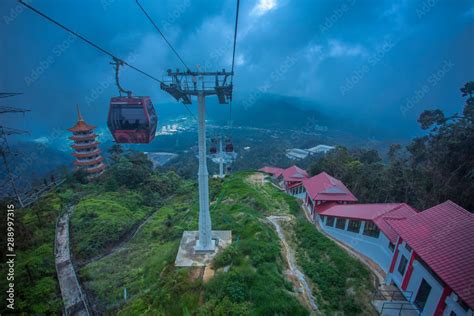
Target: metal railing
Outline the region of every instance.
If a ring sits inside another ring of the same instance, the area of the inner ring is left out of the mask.
[[[397,289],[395,290],[387,290],[377,289],[373,294],[373,300],[383,300],[391,302],[396,301],[411,301],[413,295],[413,291],[401,291]]]
[[[420,313],[419,311],[412,303],[408,302],[384,302],[381,309],[380,314],[383,315],[384,311],[388,311],[392,312],[389,314],[393,314],[394,311],[398,311],[398,315],[402,315],[402,312],[412,312],[417,314],[418,316]]]

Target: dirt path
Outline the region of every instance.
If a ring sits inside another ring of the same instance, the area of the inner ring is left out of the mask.
[[[320,314],[318,307],[312,294],[310,286],[306,280],[305,276],[297,266],[295,258],[293,249],[289,245],[286,240],[283,230],[280,225],[280,221],[290,222],[293,219],[289,216],[270,216],[266,218],[274,225],[283,246],[284,254],[287,262],[288,268],[287,275],[290,277],[290,281],[294,281],[292,279],[296,279],[297,283],[302,291],[299,293],[303,295],[304,302],[305,300],[313,311],[315,314]]]
[[[254,185],[263,185],[266,183],[265,176],[264,174],[260,173],[254,173],[247,178],[250,183]]]
[[[86,316],[90,315],[87,303],[87,299],[78,281],[71,259],[69,237],[69,217],[73,210],[71,206],[58,220],[56,227],[55,252],[55,262],[58,279],[63,300],[65,312],[66,315],[71,315]]]

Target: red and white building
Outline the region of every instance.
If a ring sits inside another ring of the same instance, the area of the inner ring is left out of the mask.
[[[270,175],[275,179],[276,179],[280,176],[284,169],[276,167],[264,167],[258,170],[260,171]]]
[[[315,219],[316,214],[318,209],[327,204],[332,202],[345,204],[357,202],[357,198],[353,195],[341,181],[331,176],[325,172],[321,172],[321,173],[303,181],[303,186],[305,194],[304,197],[304,203],[309,211],[312,218]]]
[[[406,294],[408,299],[421,311],[421,315],[468,316],[473,315],[474,305],[474,215],[450,200],[405,219],[389,219],[388,222],[398,236],[395,249],[386,283],[394,283]]]
[[[289,193],[304,200],[305,209],[324,232],[372,260],[386,273],[385,283],[397,286],[412,308],[406,311],[407,315],[419,314],[433,316],[473,316],[474,304],[474,215],[453,202],[448,201],[421,212],[404,203],[389,203],[357,204],[357,199],[342,182],[324,172],[310,178],[303,178],[304,173],[294,167],[283,170],[275,168],[260,170],[272,174],[281,181],[281,186]],[[303,191],[292,191],[301,186]],[[290,177],[297,171],[299,177]]]
[[[308,178],[308,173],[304,170],[295,165],[291,166],[291,167],[284,169],[273,167],[264,167],[258,170],[271,175],[275,181],[283,190],[289,194],[300,198],[304,198],[304,189],[302,184],[304,180]]]
[[[96,141],[97,136],[94,131],[96,127],[85,122],[80,112],[78,106],[77,111],[78,119],[76,124],[68,130],[74,134],[69,138],[74,142],[71,146],[74,150],[73,156],[77,159],[73,162],[77,169],[83,169],[91,178],[100,175],[107,166],[103,163],[103,158],[101,155],[101,151],[98,146],[100,142]]]
[[[369,258],[379,266],[386,274],[389,270],[398,236],[394,230],[387,224],[387,219],[397,218],[398,219],[410,217],[418,213],[414,209],[405,203],[345,204],[327,203],[316,209],[315,221],[319,222],[320,228],[336,239],[346,244]]]

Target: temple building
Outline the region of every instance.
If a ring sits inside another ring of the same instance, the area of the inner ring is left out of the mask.
[[[91,178],[100,175],[107,166],[103,163],[103,158],[101,155],[101,151],[98,146],[99,142],[96,140],[97,136],[94,131],[96,127],[85,122],[80,112],[79,107],[77,107],[77,111],[78,119],[76,124],[68,130],[74,134],[69,138],[74,142],[71,146],[74,150],[73,156],[77,159],[73,162],[77,169],[82,169],[88,173],[88,177]]]

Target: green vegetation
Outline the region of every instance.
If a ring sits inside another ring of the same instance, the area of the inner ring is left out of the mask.
[[[62,208],[62,200],[59,194],[51,193],[32,207],[15,211],[15,245],[16,249],[15,266],[15,309],[29,315],[48,314],[60,314],[62,309],[62,301],[56,277],[56,272],[54,262],[54,236],[56,219]],[[2,302],[0,314],[8,314],[12,311],[6,308],[5,291],[2,290],[0,297]],[[8,268],[3,260],[0,266],[1,275],[6,276]],[[0,282],[0,288],[6,290],[8,282],[5,277],[1,277]],[[2,258],[5,258],[5,248],[2,246]],[[4,217],[1,225],[5,227]],[[7,242],[2,238],[2,245]]]
[[[290,231],[298,248],[298,260],[312,281],[317,300],[325,311],[366,311],[368,273],[360,264],[330,242],[302,218],[301,211],[296,201],[269,184],[262,186],[253,184],[250,179],[251,173],[238,173],[224,180],[210,180],[211,212],[214,230],[232,230],[233,244],[217,256],[212,263],[216,273],[207,283],[202,282],[202,268],[175,268],[174,262],[183,230],[196,230],[198,212],[197,187],[194,181],[183,180],[174,174],[154,171],[141,154],[128,154],[118,158],[116,163],[101,177],[91,182],[81,183],[75,174],[62,189],[41,200],[31,209],[21,211],[19,223],[25,236],[17,237],[24,242],[18,250],[17,284],[33,284],[29,287],[18,288],[17,299],[18,310],[30,314],[59,314],[62,308],[61,299],[55,274],[53,248],[55,220],[70,205],[76,205],[71,221],[74,255],[85,263],[93,259],[79,270],[79,276],[96,311],[102,314],[141,315],[308,315],[309,311],[284,275],[285,264],[281,254],[280,241],[271,224],[265,220],[266,215],[289,214],[297,217],[294,233]],[[142,223],[141,228],[131,240],[121,243]],[[326,278],[320,276],[327,270],[329,274]],[[130,183],[121,176],[125,172]],[[99,256],[109,252],[115,250],[107,256]],[[126,288],[127,300],[123,299]],[[342,269],[344,273],[333,273]]]
[[[90,258],[100,254],[106,247],[114,244],[120,241],[123,236],[141,221],[151,212],[152,208],[140,205],[141,196],[134,192],[128,192],[125,194],[107,192],[95,197],[85,198],[76,206],[71,220],[73,235],[73,248],[75,253],[79,259]]]
[[[312,280],[315,285],[317,302],[323,314],[333,314],[337,311],[342,311],[346,315],[365,315],[376,314],[370,304],[369,300],[374,290],[371,275],[364,265],[349,255],[332,241],[319,232],[314,226],[304,219],[298,219],[293,225],[297,247],[297,259],[305,274]]]
[[[174,262],[183,230],[197,230],[198,206],[196,202],[196,187],[188,185],[181,189],[181,193],[172,198],[154,214],[130,243],[118,252],[92,263],[81,269],[80,274],[86,285],[104,308],[103,312],[116,312],[124,315],[155,314],[179,315],[188,314],[211,315],[251,315],[256,314],[305,315],[309,313],[299,303],[290,283],[286,281],[283,275],[283,263],[280,253],[279,240],[272,228],[263,219],[264,215],[281,210],[273,209],[275,202],[270,199],[262,199],[258,189],[246,182],[247,174],[240,174],[232,177],[223,183],[218,180],[211,182],[211,195],[215,201],[211,207],[214,228],[222,230],[232,229],[234,240],[232,246],[217,256],[213,264],[217,274],[207,283],[203,284],[199,277],[200,268],[174,268]],[[269,186],[264,189],[270,194],[279,194],[276,190]],[[122,298],[125,287],[130,297],[126,301]],[[284,203],[281,196],[279,203]]]

